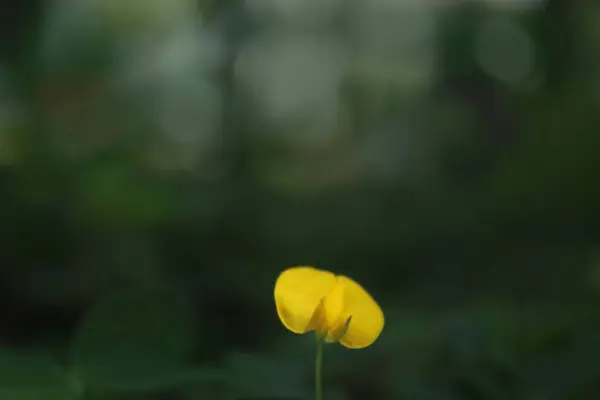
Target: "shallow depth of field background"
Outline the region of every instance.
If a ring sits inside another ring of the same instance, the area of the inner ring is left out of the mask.
[[[0,400],[81,400],[311,399],[315,338],[288,333],[276,317],[272,291],[278,272],[291,265],[314,265],[353,277],[372,293],[386,314],[386,327],[376,344],[363,350],[348,350],[336,345],[325,348],[325,400],[594,400],[600,396],[600,3],[582,0],[391,1],[387,0],[13,0],[0,12]]]

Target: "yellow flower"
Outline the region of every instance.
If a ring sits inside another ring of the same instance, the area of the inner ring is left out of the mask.
[[[382,331],[384,324],[384,318],[382,310],[372,297],[356,282],[345,276],[337,276],[330,272],[307,266],[291,267],[282,272],[275,283],[274,295],[278,315],[285,327],[295,333],[301,334],[315,330],[320,338],[330,343],[338,341],[347,348],[362,348],[368,346],[374,342]]]

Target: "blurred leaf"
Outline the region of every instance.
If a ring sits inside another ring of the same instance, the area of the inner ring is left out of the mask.
[[[75,391],[69,387],[67,378],[62,369],[50,358],[40,354],[20,353],[4,350],[0,352],[0,398],[14,400],[63,400],[74,399],[76,395]]]
[[[200,386],[215,383],[225,382],[226,378],[226,372],[213,368],[198,368],[182,366],[178,368],[170,365],[154,365],[143,367],[136,366],[129,369],[123,368],[119,368],[117,373],[111,373],[92,382],[95,388],[99,388],[106,392],[145,392],[161,390],[183,386],[196,385]]]
[[[57,387],[31,388],[27,387],[19,388],[0,388],[0,398],[14,400],[74,400],[79,397],[65,385],[64,387],[55,386]]]
[[[569,398],[586,389],[594,387],[600,380],[600,339],[596,330],[592,329],[588,332],[583,332],[575,338],[574,342],[569,349],[553,354],[547,351],[540,354],[524,367],[522,374],[526,378],[525,386],[530,394],[530,398],[540,399],[557,400]]]
[[[306,378],[305,371],[301,366],[280,359],[258,355],[235,353],[230,356],[226,363],[232,375],[229,387],[233,398],[263,398],[272,397],[303,399],[311,399],[309,388],[303,384]]]
[[[428,381],[421,381],[417,379],[410,379],[403,382],[398,382],[398,389],[396,390],[398,394],[398,398],[404,398],[414,400],[456,400],[459,398],[452,393],[450,389],[439,384]]]
[[[82,323],[71,347],[71,361],[74,372],[84,385],[103,388],[148,390],[172,386],[182,379],[186,380],[192,377],[200,379],[203,374],[199,371],[188,371],[184,363],[194,347],[195,332],[192,311],[187,301],[175,293],[159,290],[142,290],[120,292],[106,298],[94,307]]]

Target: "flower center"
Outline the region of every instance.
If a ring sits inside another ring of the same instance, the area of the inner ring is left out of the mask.
[[[325,305],[326,297],[323,297],[316,308],[306,329],[306,331],[314,330],[319,338],[327,343],[333,343],[339,341],[347,332],[351,322],[352,316],[342,312],[331,315],[331,310],[327,310]],[[327,311],[330,311],[329,315]]]

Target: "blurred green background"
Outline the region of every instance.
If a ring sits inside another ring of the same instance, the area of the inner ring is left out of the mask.
[[[358,0],[8,0],[0,12],[0,221],[0,400],[126,399],[162,400],[311,399],[314,337],[287,332],[274,313],[273,284],[280,271],[291,265],[313,265],[353,277],[372,293],[386,314],[386,327],[376,344],[363,350],[349,350],[336,345],[325,348],[325,400],[587,400],[600,399],[600,3],[583,0],[426,1]]]

